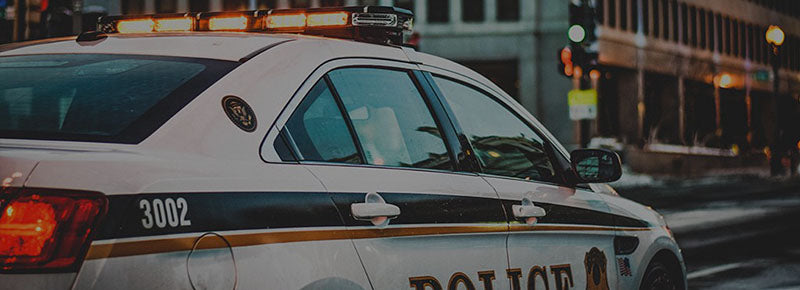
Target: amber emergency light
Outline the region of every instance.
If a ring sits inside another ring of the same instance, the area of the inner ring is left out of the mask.
[[[229,31],[279,33],[295,33],[356,40],[368,42],[399,45],[403,43],[403,33],[411,31],[413,24],[413,14],[407,10],[393,7],[379,6],[358,6],[352,7],[302,9],[282,9],[229,12],[210,12],[175,14],[164,14],[133,16],[112,16],[98,18],[98,31],[104,33],[143,33],[205,31]]]

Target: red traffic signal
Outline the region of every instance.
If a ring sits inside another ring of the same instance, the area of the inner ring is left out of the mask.
[[[565,46],[559,51],[558,56],[560,61],[559,64],[559,73],[565,76],[570,77],[574,74],[574,70],[573,55],[572,50],[569,46]]]

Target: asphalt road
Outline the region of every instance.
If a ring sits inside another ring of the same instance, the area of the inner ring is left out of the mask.
[[[699,212],[710,211],[709,216],[727,212],[741,212],[738,222],[727,222],[724,226],[703,228],[683,233],[676,232],[676,238],[682,247],[686,262],[690,289],[800,289],[800,206],[796,206],[798,199],[798,193],[792,193],[780,198],[773,197],[765,199],[742,199],[724,202],[715,206],[706,206]],[[764,212],[752,212],[757,209]]]
[[[800,237],[798,233],[799,227],[795,227],[789,232],[762,235],[736,242],[711,247],[696,251],[686,252],[686,258],[689,282],[689,289],[800,289]],[[800,220],[793,220],[786,223],[800,223]]]

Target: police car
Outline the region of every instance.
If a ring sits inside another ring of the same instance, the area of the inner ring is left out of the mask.
[[[395,7],[359,7],[111,17],[100,18],[97,31],[74,37],[10,45],[0,51],[0,214],[0,288],[5,289],[672,289],[686,289],[685,269],[679,248],[663,219],[653,210],[620,197],[596,184],[620,178],[620,158],[610,151],[584,149],[568,152],[533,116],[489,80],[459,64],[403,46],[403,34],[412,28],[412,13]]]

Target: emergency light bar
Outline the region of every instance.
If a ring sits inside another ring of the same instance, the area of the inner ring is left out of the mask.
[[[145,33],[195,31],[229,31],[283,33],[294,33],[356,40],[368,42],[399,45],[403,43],[403,32],[411,32],[413,24],[413,14],[405,9],[383,6],[358,6],[354,7],[341,7],[302,9],[280,9],[234,12],[208,12],[177,14],[165,14],[130,16],[108,16],[98,18],[97,30],[103,33]]]

